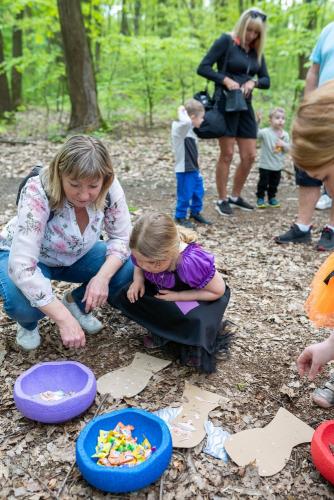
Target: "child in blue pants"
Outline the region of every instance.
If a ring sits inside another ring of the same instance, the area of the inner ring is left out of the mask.
[[[178,120],[172,122],[172,145],[175,158],[175,167],[177,186],[177,196],[175,216],[175,222],[185,227],[193,228],[194,224],[187,218],[188,212],[190,208],[190,218],[197,223],[206,224],[211,224],[201,213],[203,206],[204,188],[202,175],[199,170],[197,143],[198,139],[193,131],[193,127],[199,127],[204,118],[204,107],[200,102],[194,99],[190,99],[184,106],[180,106],[178,110]]]

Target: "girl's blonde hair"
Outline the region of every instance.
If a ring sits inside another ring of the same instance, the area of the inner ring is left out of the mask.
[[[260,16],[266,16],[261,9],[252,7],[243,12],[236,24],[233,31],[233,36],[238,37],[242,46],[246,45],[245,44],[246,33],[248,26],[253,27],[258,29],[259,35],[255,41],[253,42],[253,46],[257,53],[258,62],[260,65],[264,49],[266,34],[266,21]]]
[[[180,241],[187,243],[195,242],[197,239],[196,233],[176,225],[173,219],[169,216],[162,213],[152,213],[141,216],[136,222],[133,228],[129,245],[131,250],[136,250],[142,255],[149,259],[156,260],[164,260],[178,255],[180,251]]]
[[[317,89],[309,93],[300,105],[293,123],[292,132],[292,145],[291,152],[294,163],[301,168],[311,172],[315,172],[319,169],[332,163],[334,169],[334,132],[333,128],[334,118],[334,80],[322,85]]]
[[[81,179],[103,179],[102,187],[98,197],[95,203],[96,208],[103,210],[105,203],[107,193],[114,179],[114,173],[110,156],[105,146],[99,139],[88,136],[80,135],[75,135],[70,138],[60,149],[51,162],[50,166],[44,169],[42,173],[42,181],[49,198],[50,209],[55,210],[61,208],[65,200],[65,196],[62,179],[63,176],[68,176],[74,180]]]

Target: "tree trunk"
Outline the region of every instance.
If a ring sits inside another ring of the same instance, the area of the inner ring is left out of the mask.
[[[4,70],[0,69],[0,116],[3,116],[4,112],[12,111],[12,105],[9,87],[7,76]],[[3,38],[2,31],[0,31],[0,68],[4,61],[4,43]]]
[[[127,10],[126,0],[122,0],[121,19],[120,33],[126,36],[129,36],[130,34],[128,19],[128,15]]]
[[[139,35],[140,27],[141,8],[141,0],[135,0],[134,13],[134,33],[137,37]]]
[[[21,105],[22,99],[22,74],[13,66],[11,74],[12,103],[14,109],[17,109]],[[22,57],[23,53],[22,38],[22,30],[19,26],[14,26],[12,33],[12,54],[14,58]],[[23,19],[24,12],[22,11],[16,15],[16,19],[19,21]]]
[[[76,129],[88,132],[98,128],[103,124],[97,101],[97,91],[95,77],[81,10],[80,4],[80,0],[57,0],[64,52],[71,105],[71,115],[69,127],[70,130]]]

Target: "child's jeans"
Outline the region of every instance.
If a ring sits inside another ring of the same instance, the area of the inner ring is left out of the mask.
[[[41,263],[37,264],[44,276],[51,280],[63,281],[73,283],[82,283],[81,286],[72,291],[72,295],[76,303],[84,313],[85,304],[82,301],[86,287],[91,278],[95,276],[105,261],[106,255],[106,244],[101,241],[96,243],[90,251],[73,264],[71,266],[51,267]],[[25,329],[32,330],[37,327],[37,322],[46,315],[37,308],[31,306],[28,300],[12,281],[8,274],[8,265],[9,251],[3,250],[0,253],[0,295],[3,299],[4,303],[4,310],[9,317],[16,321]],[[133,274],[133,264],[129,258],[112,278],[109,284],[109,293],[108,302],[115,293],[127,283],[132,280]]]
[[[203,178],[200,172],[197,169],[196,171],[176,173],[177,187],[177,199],[175,217],[178,218],[186,218],[189,206],[191,214],[197,214],[202,211],[203,205],[204,189]]]
[[[264,198],[267,191],[269,199],[274,198],[277,192],[277,189],[280,182],[281,176],[281,171],[276,171],[267,169],[259,168],[259,179],[257,187],[257,192],[256,194],[258,198]]]

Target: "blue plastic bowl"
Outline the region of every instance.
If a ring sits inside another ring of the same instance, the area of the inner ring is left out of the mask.
[[[117,493],[126,493],[143,488],[156,481],[163,473],[169,465],[172,453],[172,440],[170,432],[164,421],[151,413],[136,408],[129,408],[116,411],[94,418],[81,432],[76,443],[76,459],[78,468],[88,483],[97,488],[106,492]],[[139,444],[146,437],[156,449],[146,461],[138,465],[130,467],[105,467],[96,464],[97,459],[91,457],[95,452],[98,436],[100,430],[112,430],[120,421],[125,425],[134,425],[132,436],[137,437]]]
[[[81,414],[90,407],[94,400],[96,395],[96,380],[92,371],[86,366],[81,363],[73,361],[51,361],[37,364],[32,367],[20,375],[17,379],[14,386],[14,398],[17,409],[26,417],[33,420],[44,423],[61,423],[69,420]],[[37,396],[44,391],[56,391],[61,389],[65,392],[74,392],[71,396],[59,400],[45,401]]]

